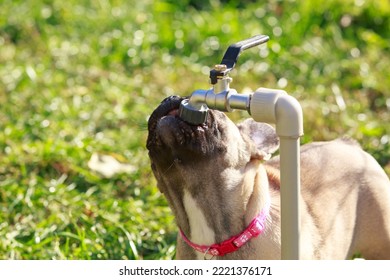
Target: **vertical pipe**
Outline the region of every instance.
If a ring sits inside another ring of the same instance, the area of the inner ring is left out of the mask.
[[[281,252],[283,260],[297,260],[300,258],[299,251],[300,244],[299,231],[300,219],[299,210],[300,188],[300,171],[299,153],[300,149],[299,142],[299,138],[280,137],[280,168],[281,190],[281,234],[282,248]]]
[[[281,256],[283,260],[298,260],[300,257],[299,251],[300,247],[300,215],[299,211],[300,185],[300,136],[303,135],[303,115],[301,106],[296,99],[288,95],[284,91],[260,88],[252,96],[250,106],[250,113],[255,121],[264,122],[275,123],[276,127],[276,132],[280,139],[280,165],[281,187]]]

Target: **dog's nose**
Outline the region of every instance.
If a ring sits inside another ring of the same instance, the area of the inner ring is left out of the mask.
[[[172,102],[176,100],[181,99],[181,97],[174,95],[173,96],[165,97],[167,98],[163,99],[161,103]]]

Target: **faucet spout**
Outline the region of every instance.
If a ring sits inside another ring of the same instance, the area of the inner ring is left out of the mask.
[[[189,99],[183,100],[180,106],[179,112],[179,116],[185,121],[192,124],[197,125],[205,122],[207,118],[207,112],[209,108],[227,112],[230,112],[236,109],[249,111],[251,95],[247,94],[238,94],[234,89],[230,89],[219,93],[214,93],[213,89],[208,90],[200,90],[194,91]]]

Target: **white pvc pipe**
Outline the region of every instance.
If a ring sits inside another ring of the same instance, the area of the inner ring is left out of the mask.
[[[288,95],[283,91],[270,89],[260,88],[251,96],[250,109],[250,113],[255,121],[273,123],[276,125],[276,131],[280,139],[280,165],[281,187],[281,244],[282,248],[281,253],[282,259],[287,260],[298,260],[300,257],[299,253],[300,243],[300,209],[299,205],[300,189],[300,145],[299,140],[303,133],[303,118],[302,109],[297,100]]]
[[[299,138],[297,139],[282,137],[280,139],[280,168],[281,190],[281,243],[282,247],[281,251],[282,259],[289,260],[298,260],[300,257],[299,251],[300,241],[299,237],[300,227],[299,202],[300,186],[300,177],[299,170],[300,166],[299,161]]]

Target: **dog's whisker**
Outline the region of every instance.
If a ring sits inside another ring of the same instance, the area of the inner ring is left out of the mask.
[[[168,173],[173,166],[175,165],[175,161],[173,161],[168,168],[164,171],[164,175]]]
[[[181,159],[177,158],[175,158],[171,164],[169,166],[164,172],[164,174],[167,174],[172,168],[173,167],[181,164]]]

